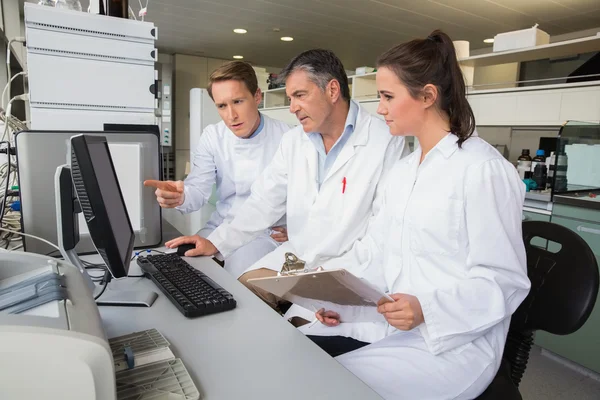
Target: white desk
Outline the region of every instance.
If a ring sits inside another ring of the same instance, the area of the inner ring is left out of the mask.
[[[347,399],[381,399],[378,395],[270,308],[210,258],[185,258],[189,263],[203,272],[231,293],[237,301],[237,306],[234,310],[192,319],[185,318],[148,278],[129,278],[111,282],[107,290],[115,289],[130,290],[154,290],[160,295],[151,308],[100,307],[108,338],[155,327],[169,340],[174,354],[182,359],[200,392],[202,399],[234,400],[239,399]],[[141,272],[135,261],[130,268],[130,275],[136,275]]]

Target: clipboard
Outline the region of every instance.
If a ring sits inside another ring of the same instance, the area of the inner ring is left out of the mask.
[[[382,299],[394,302],[390,296],[365,280],[357,277],[344,269],[336,269],[334,270],[320,270],[261,278],[249,279],[248,282],[281,298],[315,312],[321,308],[337,312],[340,316],[340,322],[386,322],[385,318],[377,312],[377,304]]]

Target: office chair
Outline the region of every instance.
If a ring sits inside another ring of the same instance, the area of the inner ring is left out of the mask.
[[[540,330],[559,335],[571,334],[583,326],[593,310],[599,288],[599,272],[597,262],[594,254],[588,245],[579,235],[567,228],[550,222],[528,221],[523,223],[523,236],[526,248],[528,276],[531,282],[531,290],[526,298],[513,315],[511,321],[502,361],[499,371],[490,385],[477,400],[522,400],[518,387],[526,369],[530,351],[533,344],[535,331]],[[554,253],[531,244],[533,237],[537,237],[558,243],[562,246],[558,252]]]

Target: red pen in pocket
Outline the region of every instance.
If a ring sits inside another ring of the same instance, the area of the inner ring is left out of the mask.
[[[342,193],[345,193],[346,185],[347,181],[345,176],[342,181]]]

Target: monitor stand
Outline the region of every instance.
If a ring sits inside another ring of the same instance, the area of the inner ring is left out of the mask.
[[[74,248],[79,241],[79,231],[78,214],[82,211],[74,189],[69,165],[58,166],[55,176],[56,214],[58,237],[58,246],[63,257],[66,261],[70,262],[79,269],[92,293],[98,291],[98,287],[94,283]],[[150,307],[159,295],[154,291],[132,291],[112,290],[109,287],[95,303],[100,306]],[[105,284],[110,283],[111,275]],[[106,268],[111,274],[110,269]]]

